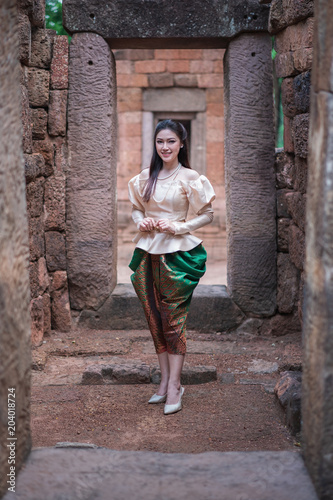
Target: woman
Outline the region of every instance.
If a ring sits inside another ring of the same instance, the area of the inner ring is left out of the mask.
[[[136,248],[129,266],[133,271],[131,279],[136,292],[142,304],[153,339],[161,371],[161,382],[158,390],[148,403],[165,403],[164,414],[174,413],[181,410],[184,389],[181,385],[180,380],[186,349],[186,319],[194,289],[205,272],[205,264],[207,255],[199,239],[189,233],[211,222],[213,218],[211,203],[215,198],[215,193],[208,179],[190,168],[188,156],[187,132],[182,124],[171,120],[164,120],[157,124],[154,136],[154,149],[150,166],[129,181],[129,198],[132,204],[132,217],[139,231],[134,240]],[[189,205],[197,212],[197,217],[185,222]]]

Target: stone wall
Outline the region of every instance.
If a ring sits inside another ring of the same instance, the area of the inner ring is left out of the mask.
[[[0,498],[9,486],[15,486],[15,479],[19,470],[31,447],[29,410],[30,388],[30,367],[31,363],[30,348],[29,307],[28,236],[24,176],[24,166],[22,150],[22,131],[20,111],[20,66],[18,62],[18,30],[15,0],[3,0],[0,9],[0,22],[2,31],[0,42],[0,206]],[[11,429],[8,428],[9,419],[15,422]],[[31,18],[33,22],[38,14],[34,11]]]
[[[33,345],[38,345],[42,340],[44,334],[48,334],[52,328],[68,331],[71,326],[67,281],[65,242],[65,204],[66,156],[66,121],[68,78],[68,36],[58,36],[54,30],[45,29],[45,3],[41,0],[19,0],[18,5],[18,18],[20,42],[19,59],[21,66],[21,97],[23,132],[23,148],[25,163],[26,189],[29,225],[31,306],[31,337]]]
[[[280,0],[274,0],[271,4],[269,27],[271,34],[275,36],[275,47],[276,51],[275,66],[277,77],[282,78],[282,102],[284,118],[284,148],[276,155],[277,218],[277,271],[278,287],[277,292],[278,324],[283,325],[285,332],[300,330],[302,321],[305,249],[305,217],[307,182],[307,170],[309,115],[313,27],[313,1],[301,2],[297,0],[287,3]]]

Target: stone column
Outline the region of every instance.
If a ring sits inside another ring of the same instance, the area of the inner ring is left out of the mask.
[[[22,143],[20,76],[17,9],[17,2],[13,0],[3,0],[0,9],[0,22],[2,29],[0,44],[0,221],[0,409],[0,496],[7,490],[10,470],[8,444],[13,443],[12,450],[15,454],[15,477],[30,449],[30,422],[29,418],[30,372],[31,359],[30,352],[30,316],[29,312],[30,294],[28,267],[29,261],[28,228],[26,209],[24,167]],[[15,412],[15,436],[9,435],[8,422],[8,409]],[[15,437],[15,441],[8,441],[8,437]]]
[[[68,275],[71,307],[78,310],[85,309],[98,309],[110,294],[116,283],[116,255],[117,247],[116,224],[116,85],[115,62],[110,48],[102,37],[94,33],[80,33],[73,36],[70,47],[68,120],[69,160],[70,164],[67,179],[67,243]]]
[[[228,265],[227,274],[228,289],[233,299],[244,312],[256,315],[273,315],[276,308],[276,201],[274,173],[274,133],[271,40],[269,34],[244,34],[230,42],[225,57],[224,79],[225,85],[225,130],[227,237]]]
[[[326,500],[333,498],[333,340],[333,3],[329,0],[318,0],[316,4],[311,104],[310,108],[309,165],[306,240],[306,289],[304,315],[304,359],[302,397],[303,440],[305,460],[320,498]]]

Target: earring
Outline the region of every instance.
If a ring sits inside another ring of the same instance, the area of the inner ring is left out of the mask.
[[[183,148],[183,146],[180,147]]]

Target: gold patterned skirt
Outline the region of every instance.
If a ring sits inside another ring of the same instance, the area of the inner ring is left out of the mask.
[[[181,251],[157,255],[150,254],[141,249],[136,248],[129,266],[132,270],[131,280],[143,308],[154,343],[155,349],[157,354],[167,351],[172,354],[186,354],[186,321],[194,289],[205,272],[205,264],[208,257],[203,246],[201,244],[189,251]]]

